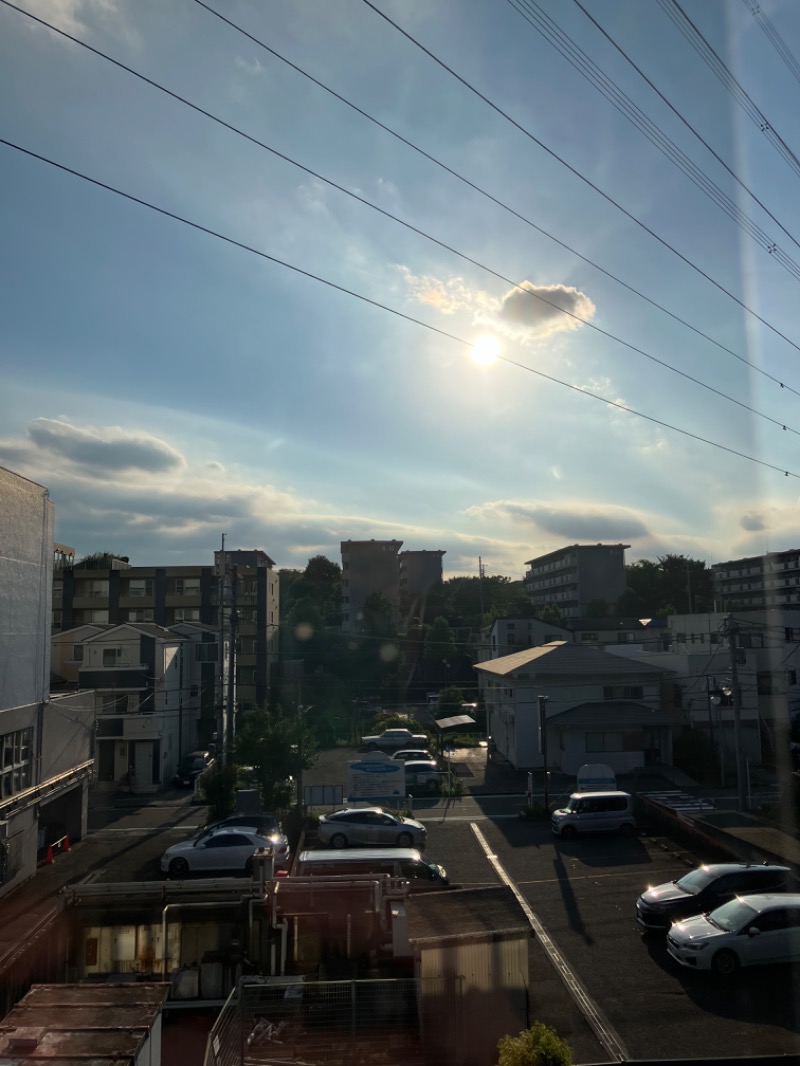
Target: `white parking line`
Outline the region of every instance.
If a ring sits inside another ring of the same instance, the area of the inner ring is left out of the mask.
[[[522,909],[549,959],[604,1049],[613,1060],[621,1062],[628,1060],[630,1056],[620,1038],[570,967],[519,889],[490,847],[478,826],[473,823],[470,827],[501,882],[511,889]]]

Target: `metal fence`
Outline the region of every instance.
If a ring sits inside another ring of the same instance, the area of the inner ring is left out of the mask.
[[[279,978],[244,979],[232,993],[210,1033],[204,1066],[278,1066],[297,1064],[333,1066],[407,1064],[414,1066],[424,1061],[420,1005],[423,982],[413,979],[375,979],[319,981]],[[455,985],[449,982],[448,995],[453,1001],[453,1014],[462,993],[458,980]]]

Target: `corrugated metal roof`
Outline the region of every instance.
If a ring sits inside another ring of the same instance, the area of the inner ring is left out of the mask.
[[[481,937],[506,936],[530,937],[531,927],[512,891],[504,886],[493,886],[488,888],[462,889],[425,893],[409,896],[406,906],[409,940],[415,943]]]
[[[573,677],[577,675],[616,677],[621,675],[634,676],[665,677],[675,672],[619,656],[612,655],[600,648],[559,641],[531,648],[527,648],[509,655],[475,664],[475,670],[500,676],[534,680],[543,677]]]

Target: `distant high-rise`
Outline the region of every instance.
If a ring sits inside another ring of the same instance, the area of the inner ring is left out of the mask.
[[[532,604],[539,608],[549,605],[557,607],[565,619],[582,617],[591,601],[602,600],[612,606],[626,589],[625,550],[631,545],[579,545],[575,544],[530,560],[526,562],[525,586]]]
[[[442,560],[445,550],[421,550],[413,551],[407,550],[399,553],[400,608],[403,621],[407,623],[416,617],[421,622],[426,621],[426,607],[430,593],[435,589],[441,588],[443,581],[443,571]]]
[[[400,606],[400,571],[398,554],[403,542],[395,540],[387,541],[349,541],[341,541],[342,573],[342,631],[353,633],[359,632],[363,616],[363,607],[371,594],[380,594],[391,605],[395,625],[399,624]]]
[[[774,607],[797,607],[800,603],[800,548],[712,564],[711,568],[714,574],[716,606],[720,611],[760,609]]]

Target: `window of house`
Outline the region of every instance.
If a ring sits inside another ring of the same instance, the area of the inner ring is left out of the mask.
[[[140,623],[152,622],[154,619],[154,610],[151,608],[140,608],[136,609],[129,609],[127,613],[127,619],[129,622]]]
[[[174,610],[174,618],[175,622],[184,621],[200,621],[200,609],[196,607],[176,607]],[[241,615],[239,620],[243,620]]]
[[[103,648],[102,663],[103,667],[115,667],[122,661],[122,649],[117,647],[118,648]]]
[[[84,621],[91,623],[100,624],[108,623],[109,619],[109,614],[108,609],[92,609],[94,610],[89,610],[84,613]]]
[[[612,685],[603,687],[603,697],[605,700],[620,699],[642,699],[644,695],[644,690],[642,685]]]
[[[581,642],[599,642],[599,634],[596,632],[582,632],[581,635]]]
[[[84,646],[81,644],[73,644],[72,649],[72,661],[83,661],[84,657]]]
[[[132,597],[151,597],[153,594],[153,581],[149,578],[144,579],[130,579],[128,583],[127,594]]]
[[[585,750],[587,753],[614,752],[620,752],[625,750],[624,743],[624,738],[622,733],[605,732],[587,732],[585,735]]]

